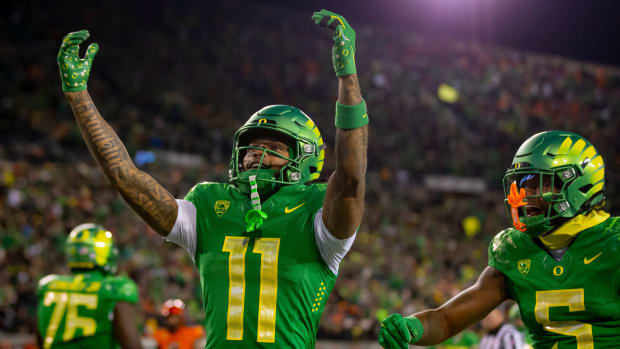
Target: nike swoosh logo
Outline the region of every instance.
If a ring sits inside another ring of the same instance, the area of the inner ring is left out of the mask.
[[[589,259],[586,257],[584,257],[584,264],[589,264],[591,263],[600,256],[603,252],[601,252],[599,253],[593,257]]]
[[[288,214],[296,210],[305,204],[305,202],[304,202],[299,205],[290,209],[287,207],[286,206],[284,211],[286,215],[287,214]]]

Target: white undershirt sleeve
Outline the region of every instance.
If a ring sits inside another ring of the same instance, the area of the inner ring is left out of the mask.
[[[320,253],[323,259],[333,273],[337,275],[340,263],[351,247],[356,237],[357,231],[350,237],[346,239],[339,239],[331,234],[325,225],[322,219],[322,208],[317,211],[314,220],[315,240]]]
[[[197,241],[196,224],[196,220],[197,212],[196,208],[192,202],[185,200],[177,200],[178,210],[176,221],[170,233],[164,238],[168,241],[174,242],[185,249],[190,255],[193,261],[195,262],[194,258],[196,250]]]

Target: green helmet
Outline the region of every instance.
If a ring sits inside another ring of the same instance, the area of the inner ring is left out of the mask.
[[[297,108],[285,105],[271,105],[263,108],[252,115],[249,119],[234,135],[233,151],[229,171],[230,182],[238,186],[243,193],[250,193],[249,176],[256,175],[259,194],[273,193],[280,185],[303,184],[319,178],[324,162],[324,142],[316,125],[304,112]],[[272,137],[288,145],[289,151],[289,156],[285,157],[274,151],[247,145],[257,136],[265,136]],[[264,150],[258,168],[244,171],[242,162],[245,155],[249,149],[259,149]],[[282,158],[288,161],[279,172],[261,168],[265,153]]]
[[[536,134],[525,141],[519,148],[503,180],[506,207],[512,217],[514,227],[534,237],[540,236],[553,230],[568,219],[588,212],[594,208],[602,207],[605,201],[604,188],[604,162],[602,157],[591,143],[583,137],[571,132],[561,131],[547,131]],[[526,209],[527,201],[539,199],[549,202],[548,209],[527,214]],[[527,181],[533,181],[537,191],[527,196],[524,187]]]
[[[68,257],[68,266],[72,269],[95,269],[97,268],[107,273],[115,274],[117,270],[118,250],[114,243],[112,233],[101,226],[93,223],[84,223],[74,228],[70,233],[66,243],[66,250]]]

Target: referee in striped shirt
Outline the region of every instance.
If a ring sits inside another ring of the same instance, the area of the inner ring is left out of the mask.
[[[503,303],[484,318],[481,322],[482,328],[486,333],[481,340],[479,347],[479,349],[520,349],[531,348],[525,342],[524,336],[514,325],[509,323],[509,310],[512,303],[508,301]]]

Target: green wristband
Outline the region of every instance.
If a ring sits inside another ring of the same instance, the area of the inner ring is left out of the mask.
[[[410,344],[414,344],[419,341],[422,337],[424,330],[423,326],[420,320],[416,317],[406,317],[402,318],[404,319],[411,334],[411,339]]]
[[[368,124],[369,120],[366,107],[366,103],[363,99],[362,102],[356,105],[344,105],[336,101],[336,112],[335,123],[336,127],[343,129],[353,129],[362,127]]]

